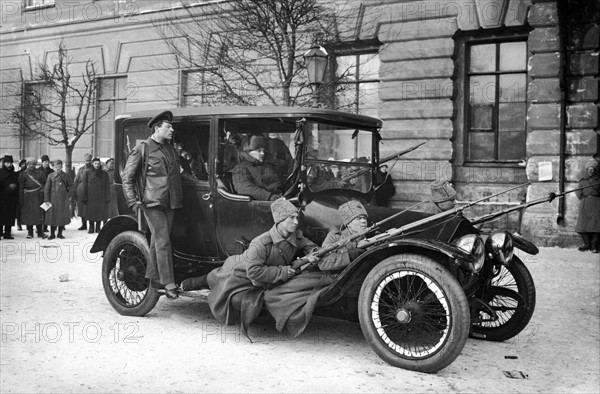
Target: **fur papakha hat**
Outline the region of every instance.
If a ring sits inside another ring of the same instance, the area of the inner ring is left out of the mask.
[[[343,222],[346,226],[352,222],[353,220],[362,215],[368,216],[367,212],[363,205],[359,201],[351,200],[346,203],[342,204],[338,209],[340,213]]]
[[[588,160],[587,160],[585,164],[585,170],[589,169],[587,168],[592,168],[596,170],[597,171],[599,167],[599,163],[596,159],[592,158]]]
[[[288,200],[282,197],[273,202],[271,205],[271,210],[272,214],[275,224],[277,224],[288,218],[291,215],[298,212],[298,208],[297,208]]]
[[[455,200],[457,194],[453,187],[446,181],[441,180],[439,181],[433,181],[430,186],[431,188],[431,195],[433,203],[439,203],[447,201]]]
[[[267,141],[264,137],[255,135],[251,137],[250,142],[248,145],[246,149],[247,151],[251,151],[259,149],[267,149]]]

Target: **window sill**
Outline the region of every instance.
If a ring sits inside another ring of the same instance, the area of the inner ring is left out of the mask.
[[[526,165],[526,160],[502,161],[483,161],[469,160],[465,161],[462,165],[464,167],[493,167],[516,168],[521,168],[525,169]]]

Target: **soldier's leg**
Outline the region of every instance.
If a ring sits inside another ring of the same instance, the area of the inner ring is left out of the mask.
[[[33,225],[26,225],[27,233],[28,231],[27,238],[32,238],[33,236]]]
[[[55,234],[56,230],[56,226],[50,226],[50,229],[51,233],[49,237],[49,239],[53,239],[57,236]]]
[[[153,243],[156,259],[156,266],[161,284],[167,289],[173,289],[177,287],[174,281],[174,276],[170,237],[170,232],[173,216],[173,210],[162,207],[148,208],[145,211],[149,226],[152,233],[151,238],[151,243]]]
[[[64,226],[59,226],[58,229],[58,233],[57,237],[60,239],[64,239],[64,237],[62,233],[64,229]]]
[[[591,236],[590,249],[592,253],[599,253],[600,245],[600,233],[591,233]]]
[[[586,251],[590,249],[590,241],[591,243],[590,235],[589,233],[585,233],[581,232],[583,233],[579,233],[583,241],[583,246],[581,246],[577,249],[580,251]]]

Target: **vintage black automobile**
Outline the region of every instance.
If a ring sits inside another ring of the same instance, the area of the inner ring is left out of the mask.
[[[442,217],[427,218],[427,214],[407,211],[382,225],[379,232],[400,228],[420,220],[421,225],[374,243],[336,278],[319,299],[318,314],[359,322],[366,339],[376,353],[389,364],[411,370],[434,372],[446,367],[460,354],[469,335],[499,341],[514,337],[528,324],[535,306],[535,289],[531,275],[521,260],[513,254],[513,246],[536,254],[537,248],[521,238],[503,231],[483,235],[457,209]],[[277,107],[212,107],[172,109],[175,139],[191,159],[190,166],[183,175],[184,207],[175,214],[172,239],[176,280],[202,275],[221,265],[228,255],[241,253],[252,238],[268,230],[273,225],[269,201],[257,201],[235,192],[230,175],[238,150],[254,134],[268,135],[272,159],[288,175],[284,195],[301,208],[301,228],[308,237],[320,245],[329,230],[341,225],[337,207],[350,199],[360,200],[368,209],[370,221],[377,222],[396,213],[396,209],[377,207],[370,204],[376,187],[375,176],[380,160],[379,152],[381,121],[374,118],[324,109]],[[94,243],[92,252],[103,251],[103,286],[109,302],[122,315],[143,316],[152,310],[161,295],[144,277],[149,250],[149,234],[138,230],[137,219],[126,205],[121,188],[121,172],[131,149],[151,133],[145,124],[158,111],[123,114],[116,118],[116,184],[120,215],[108,221]]]

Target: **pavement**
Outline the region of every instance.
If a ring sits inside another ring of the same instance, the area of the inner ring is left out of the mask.
[[[66,228],[64,240],[25,239],[26,232],[14,231],[15,240],[0,240],[0,317],[2,332],[0,344],[0,393],[51,392],[346,392],[600,392],[600,255],[574,249],[542,248],[537,256],[518,253],[532,273],[537,288],[537,306],[530,324],[516,338],[500,343],[469,339],[462,353],[453,364],[435,374],[424,374],[391,367],[378,357],[367,344],[358,324],[320,317],[313,318],[306,331],[298,339],[290,339],[274,330],[272,319],[260,318],[250,329],[251,343],[243,337],[237,327],[222,327],[214,320],[206,303],[192,297],[170,301],[162,297],[156,307],[145,317],[120,316],[111,308],[103,292],[101,276],[102,256],[89,252],[96,235],[76,230],[80,223],[74,222]]]

